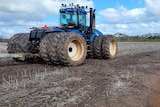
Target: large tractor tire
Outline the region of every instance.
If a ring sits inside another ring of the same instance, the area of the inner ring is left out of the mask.
[[[93,44],[94,46],[94,41],[90,43],[89,44],[89,49],[88,56],[86,57],[90,58],[94,58],[94,50],[93,52],[94,48]]]
[[[104,59],[111,59],[115,58],[117,51],[117,43],[116,38],[112,35],[107,35],[109,36],[105,36],[103,37],[102,46],[102,55]]]
[[[66,35],[64,37],[60,38],[60,40],[58,44],[57,50],[59,57],[60,60],[62,64],[69,66],[75,66],[83,64],[86,58],[87,54],[87,48],[86,43],[83,37],[78,34],[74,33],[66,33]]]
[[[29,33],[18,33],[20,34],[15,34],[15,35],[11,37],[7,45],[8,47],[7,46],[8,53],[14,53],[23,52],[27,52],[28,47],[27,46],[29,39],[29,35],[30,37]]]
[[[54,33],[48,33],[47,35],[43,37],[40,43],[40,48],[39,46],[40,54],[41,58],[48,64],[51,64],[51,61],[49,55],[49,47],[52,41],[52,40],[56,34]]]
[[[95,44],[95,39],[92,42],[89,43],[89,52],[88,52],[88,56],[89,58],[94,58],[94,44]],[[96,38],[96,37],[95,37]]]
[[[49,55],[51,60],[53,64],[57,65],[60,64],[60,61],[58,57],[57,47],[61,37],[62,39],[64,37],[66,33],[57,33],[53,38],[50,45],[49,50]]]
[[[93,46],[94,50],[93,48],[94,54],[94,58],[98,58],[98,59],[102,58],[102,50],[101,52],[102,48],[102,36],[96,36],[94,42],[94,46],[93,44],[94,48]]]

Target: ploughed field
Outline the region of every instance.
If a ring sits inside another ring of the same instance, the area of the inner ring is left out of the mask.
[[[120,42],[118,45],[118,53],[116,58],[112,60],[96,59],[87,59],[83,65],[75,67],[67,67],[59,65],[59,66],[48,65],[42,62],[29,63],[23,62],[16,62],[11,59],[6,59],[4,58],[0,59],[0,107],[159,107],[160,105],[160,42],[151,42],[141,43],[131,42],[127,43]],[[6,43],[0,43],[0,52],[7,52],[6,49],[7,48]]]

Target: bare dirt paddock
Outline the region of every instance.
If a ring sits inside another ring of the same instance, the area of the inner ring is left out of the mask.
[[[0,107],[160,107],[160,43],[156,42],[157,43],[118,43],[119,52],[116,59],[112,60],[91,59],[87,59],[84,65],[76,67],[68,67],[60,66],[46,65],[45,63],[39,62],[33,64],[29,64],[24,62],[16,62],[10,59],[0,59]],[[1,44],[0,50],[6,53],[6,44]]]

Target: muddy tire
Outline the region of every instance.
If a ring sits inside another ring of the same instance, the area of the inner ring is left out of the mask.
[[[40,43],[40,49],[39,47],[41,59],[42,58],[46,63],[51,64],[51,61],[49,55],[49,47],[52,41],[52,40],[56,34],[54,33],[48,33],[47,35],[43,37]]]
[[[49,56],[53,64],[57,65],[60,64],[60,61],[58,57],[57,47],[61,37],[62,39],[65,35],[65,33],[57,33],[53,38],[50,45],[49,50]]]
[[[96,40],[94,40],[90,43],[89,44],[89,49],[90,51],[88,53],[88,57],[90,58],[94,58],[94,41]]]
[[[59,57],[60,60],[63,65],[71,66],[75,66],[83,64],[86,58],[87,54],[87,48],[86,43],[83,37],[78,34],[74,33],[66,33],[66,35],[64,37],[60,38],[60,40],[58,44],[57,50]]]
[[[11,37],[7,45],[7,49],[8,53],[14,53],[23,52],[27,52],[27,48],[28,50],[27,46],[29,39],[29,33],[18,33],[20,34],[15,34],[15,35]]]
[[[100,36],[96,36],[94,42],[94,48],[93,46],[94,50],[93,48],[94,52],[94,58],[98,58],[98,59],[102,58],[102,50],[101,52],[102,48],[102,37]]]
[[[111,59],[115,58],[117,51],[117,43],[116,38],[112,35],[107,35],[109,36],[105,36],[103,37],[102,48],[102,55],[104,59]]]

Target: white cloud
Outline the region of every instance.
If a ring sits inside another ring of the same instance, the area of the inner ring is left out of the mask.
[[[127,24],[115,24],[115,28],[118,29],[126,29],[127,28]]]
[[[43,26],[46,24],[50,26],[58,25],[58,22],[54,20],[51,22],[44,22],[45,17],[48,15],[54,15],[58,18],[59,8],[61,8],[61,4],[64,3],[68,4],[69,3],[79,4],[87,6],[94,7],[94,4],[92,0],[1,0],[0,5],[0,37],[4,36],[5,34],[5,37],[9,37],[9,35],[11,36],[15,33],[22,32],[23,30],[26,31],[25,29],[31,27],[35,26],[36,27]]]
[[[1,14],[0,20],[4,22],[9,22],[12,26],[12,22],[13,23],[18,20],[31,21],[43,21],[43,20],[47,14],[57,14],[58,12],[59,7],[60,9],[61,3],[56,0],[19,0],[21,1],[17,0],[6,0],[8,1],[4,0],[1,0],[0,7],[0,16]]]
[[[21,1],[17,0],[6,0],[8,1],[4,0],[1,0],[1,2],[0,7],[1,11],[10,13],[11,12],[16,14],[17,13],[36,13],[34,12],[41,14],[39,13],[44,14],[46,13],[44,12],[51,13],[58,13],[58,11],[56,11],[60,6],[60,2],[56,0],[44,0],[46,1],[38,0],[19,0]]]
[[[83,5],[88,5],[93,7],[93,5],[94,5],[92,1],[82,0],[13,0],[1,0],[0,7],[0,20],[7,21],[22,20],[22,19],[25,20],[38,21],[42,21],[48,13],[49,14],[58,14],[60,8],[62,3],[81,3]]]
[[[61,4],[64,3],[81,3],[83,5],[88,5],[92,7],[93,7],[94,3],[92,1],[84,0],[13,0],[1,0],[0,7],[0,20],[4,22],[9,22],[11,23],[17,20],[34,21],[43,21],[46,16],[46,15],[51,14],[58,14],[59,12],[59,8],[61,8]]]
[[[135,34],[139,34],[151,32],[160,32],[157,28],[160,24],[160,11],[159,13],[160,7],[160,0],[145,0],[145,7],[141,8],[137,8],[129,10],[123,6],[121,6],[117,9],[113,8],[108,8],[104,10],[99,11],[99,15],[105,20],[102,22],[107,24],[105,25],[103,24],[103,27],[100,27],[102,24],[97,26],[101,29],[106,33],[103,29],[104,29],[105,26],[108,24],[112,26],[112,30],[107,32],[109,33],[113,33],[114,30],[115,34],[117,32],[126,33],[130,35]]]
[[[104,10],[99,11],[99,13],[103,18],[104,16],[104,20],[107,22],[112,23],[116,23],[122,21],[124,21],[126,17],[126,16],[127,15],[123,14],[127,12],[126,7],[125,9],[122,5],[121,7],[118,8],[120,9],[115,10],[117,9],[112,8],[108,8]]]
[[[148,22],[146,23],[138,23],[122,24],[98,24],[96,28],[100,30],[105,34],[114,34],[119,32],[120,33],[124,33],[132,36],[136,35],[140,35],[148,33],[154,33],[158,32],[159,34],[160,22],[159,23],[155,22]]]
[[[58,25],[58,23],[54,22],[48,22],[34,21],[29,21],[19,20],[15,20],[17,21],[13,21],[15,22],[11,24],[13,24],[12,26],[8,23],[4,23],[0,21],[0,24],[4,26],[2,27],[0,27],[0,37],[6,38],[10,38],[12,36],[17,33],[28,33],[30,32],[30,28],[33,27],[41,27],[45,25],[49,26]]]
[[[3,28],[0,30],[0,37],[2,37],[2,38],[9,38],[10,37],[10,35],[13,35],[14,33],[16,33],[16,31],[19,31],[11,28]],[[23,31],[24,32],[24,31]],[[17,32],[18,33],[18,32]]]
[[[99,13],[103,18],[104,16],[104,21],[108,23],[129,23],[127,22],[131,23],[129,22],[145,21],[144,18],[146,15],[145,11],[147,10],[144,8],[136,8],[131,10],[127,10],[124,6],[120,6],[118,9],[110,8],[108,8],[104,10],[99,11]]]
[[[160,11],[159,13],[160,7],[160,0],[145,0],[146,4],[146,7],[145,8],[147,9],[147,13],[148,11],[151,15],[156,16],[160,16]]]

